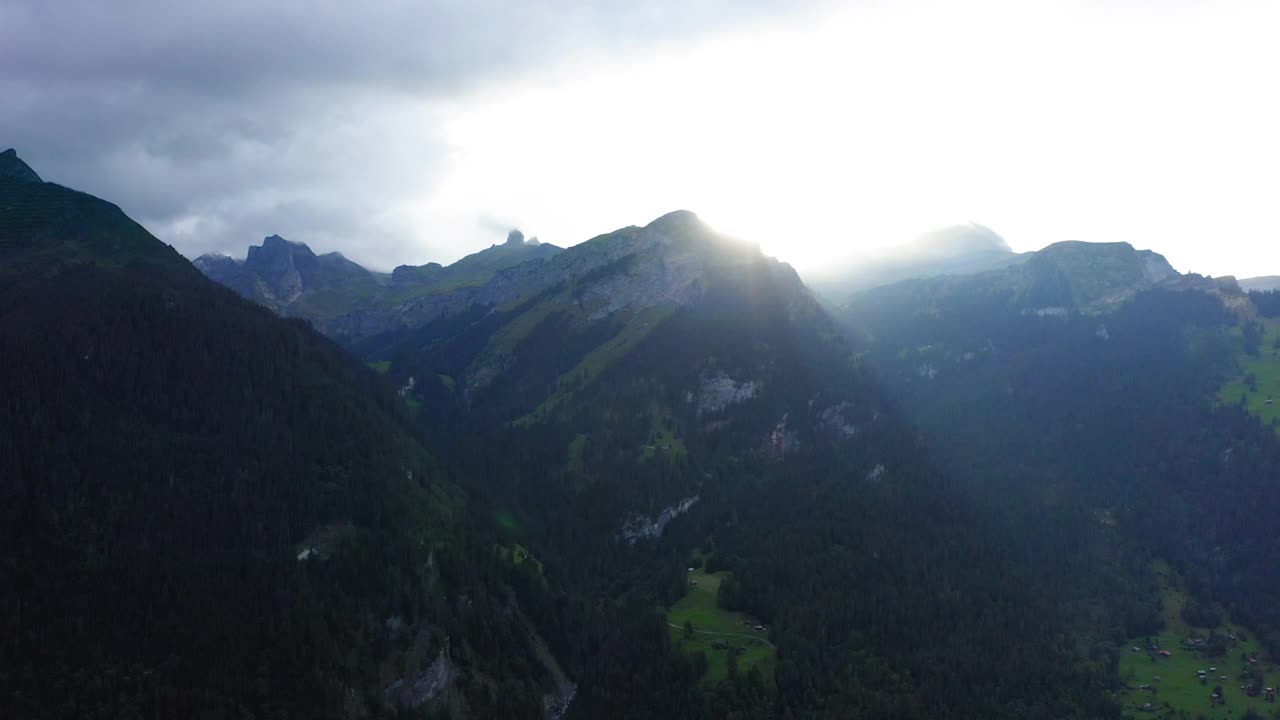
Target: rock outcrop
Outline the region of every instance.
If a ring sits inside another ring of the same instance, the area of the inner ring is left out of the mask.
[[[384,690],[386,700],[389,705],[400,710],[414,710],[439,697],[448,690],[459,673],[442,649],[435,659],[426,669],[409,679],[402,678],[395,681]]]
[[[621,537],[630,545],[642,539],[656,539],[661,536],[667,525],[676,518],[685,513],[699,501],[699,496],[695,495],[683,499],[661,510],[655,516],[636,516],[626,523],[621,530]]]

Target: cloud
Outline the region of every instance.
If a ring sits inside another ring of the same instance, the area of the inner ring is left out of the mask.
[[[420,211],[450,169],[450,147],[440,128],[452,102],[493,84],[603,51],[616,54],[722,31],[771,15],[773,3],[660,0],[648,3],[484,0],[349,3],[283,0],[225,0],[200,4],[150,0],[8,0],[0,9],[0,145],[15,147],[44,177],[110,199],[190,257],[210,250],[239,255],[249,243],[273,232],[380,267],[451,259],[472,250],[494,219],[478,217],[440,229],[419,226]]]

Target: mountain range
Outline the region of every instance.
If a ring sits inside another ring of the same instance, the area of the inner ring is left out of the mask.
[[[421,266],[399,266],[390,274],[371,272],[337,253],[317,255],[305,244],[287,241],[276,234],[265,238],[261,246],[251,246],[243,262],[221,255],[205,255],[196,259],[193,264],[211,278],[245,297],[285,315],[305,318],[332,336],[354,339],[407,326],[418,326],[446,309],[435,306],[443,298],[484,285],[499,272],[525,261],[553,257],[561,248],[527,239],[517,230],[512,230],[505,243],[468,256],[446,267],[434,262]]]
[[[1165,702],[1161,712],[1262,712],[1280,648],[1280,543],[1270,531],[1270,487],[1280,467],[1274,395],[1280,395],[1280,302],[1245,282],[1177,273],[1160,254],[1121,243],[1068,242],[1017,255],[990,229],[962,225],[923,239],[907,254],[828,281],[817,296],[790,266],[680,210],[561,249],[511,233],[506,241],[455,262],[377,272],[273,235],[240,260],[208,255],[190,263],[107,202],[44,181],[10,150],[0,156],[0,422],[0,519],[9,556],[1,567],[0,702],[6,716],[127,717],[1114,718],[1144,716],[1144,703]],[[1212,692],[1178,664],[1184,656],[1233,675]],[[1165,675],[1160,695],[1142,676]]]
[[[971,274],[1011,266],[1025,259],[1026,254],[1015,253],[1004,239],[987,227],[972,223],[947,227],[927,233],[901,245],[868,256],[851,265],[822,271],[809,280],[815,289],[839,303],[845,302],[852,293],[913,278]]]
[[[1240,280],[1240,284],[1243,289],[1251,291],[1273,291],[1280,290],[1280,276],[1264,276]]]

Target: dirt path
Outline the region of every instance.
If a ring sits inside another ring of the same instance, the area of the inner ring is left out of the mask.
[[[697,630],[693,630],[697,634],[732,637],[744,638],[762,642],[771,648],[776,650],[775,646],[765,638],[760,636],[734,633],[725,633]],[[683,627],[669,622],[666,624],[672,628],[683,630]]]

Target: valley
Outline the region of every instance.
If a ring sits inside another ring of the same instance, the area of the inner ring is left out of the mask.
[[[1270,487],[1280,463],[1271,397],[1280,391],[1280,327],[1272,296],[1246,293],[1232,281],[1178,273],[1160,254],[1121,243],[1066,242],[1015,255],[988,231],[970,227],[949,241],[975,258],[930,258],[921,276],[878,285],[864,272],[842,306],[825,306],[791,267],[679,210],[560,249],[518,235],[458,261],[373,273],[342,257],[271,235],[245,258],[186,261],[109,203],[47,183],[8,152],[0,157],[0,348],[7,358],[0,418],[21,431],[0,448],[14,560],[0,570],[21,599],[4,599],[5,635],[0,690],[12,708],[57,707],[56,715],[183,715],[212,703],[225,717],[674,718],[1020,718],[1237,717],[1270,709],[1238,686],[1275,687],[1280,636],[1280,540],[1270,532]],[[1196,670],[1217,671],[1226,704],[1211,707]],[[197,611],[206,629],[188,646],[184,638]]]

